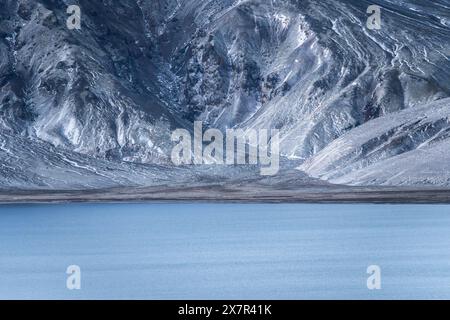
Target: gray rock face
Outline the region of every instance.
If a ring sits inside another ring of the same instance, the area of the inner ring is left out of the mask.
[[[119,159],[141,162],[154,162],[165,157],[165,149],[171,128],[179,127],[177,117],[171,113],[158,96],[159,89],[155,84],[159,75],[157,59],[152,60],[153,44],[144,34],[144,19],[137,3],[124,5],[113,3],[89,1],[81,2],[82,12],[82,30],[69,30],[66,26],[66,4],[62,1],[8,1],[2,22],[2,30],[5,35],[0,52],[8,59],[2,61],[2,114],[2,129],[46,141],[52,144],[84,154],[115,160]]]
[[[281,131],[283,156],[304,162],[300,168],[312,177],[345,184],[450,185],[450,170],[445,151],[450,149],[449,131],[450,95],[450,1],[380,0],[382,24],[380,31],[366,28],[367,10],[372,1],[339,0],[130,0],[124,1],[0,0],[0,135],[3,141],[0,147],[0,187],[65,187],[114,186],[114,178],[84,184],[75,177],[65,183],[53,183],[52,173],[35,172],[32,161],[26,160],[11,164],[11,159],[27,159],[34,154],[43,163],[54,155],[51,166],[60,166],[79,173],[78,159],[84,163],[92,159],[92,168],[110,163],[113,170],[146,163],[150,176],[157,175],[154,165],[170,165],[170,132],[176,128],[192,128],[193,121],[201,120],[213,128],[277,128]],[[68,30],[66,7],[77,3],[81,8],[82,30]],[[155,184],[156,179],[137,179],[139,185]],[[51,146],[52,153],[36,152],[46,145]],[[71,161],[61,161],[60,154],[70,153]],[[28,149],[14,147],[16,143],[29,144]],[[428,154],[426,163],[418,160],[423,153]],[[128,180],[118,179],[118,184],[126,185]],[[17,170],[25,172],[19,178]],[[41,178],[31,178],[33,172]]]

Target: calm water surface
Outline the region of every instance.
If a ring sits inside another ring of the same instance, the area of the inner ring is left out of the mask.
[[[319,205],[161,204],[71,204],[60,205],[0,206],[0,299],[28,298],[33,299],[229,299],[386,299],[435,299],[450,298],[450,206],[414,205]],[[66,288],[66,268],[70,265],[81,266],[82,289],[71,291]],[[382,290],[367,290],[368,265],[380,265],[382,272]]]

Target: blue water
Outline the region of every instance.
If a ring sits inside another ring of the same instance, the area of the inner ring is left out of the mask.
[[[176,204],[74,204],[66,205],[0,206],[0,299],[123,299],[332,299],[435,299],[450,298],[450,206],[412,205],[306,205]],[[66,267],[77,264],[81,269],[81,290],[67,290],[66,285]],[[368,275],[366,271],[369,265],[378,265],[381,269],[381,290],[368,290],[366,283]]]

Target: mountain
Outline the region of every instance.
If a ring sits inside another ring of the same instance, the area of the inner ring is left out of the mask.
[[[321,179],[336,184],[357,185],[426,186],[450,187],[449,136],[450,124],[450,0],[420,1],[416,0],[142,0],[99,1],[24,0],[0,0],[0,148],[0,188],[64,189],[103,188],[133,185],[143,186],[200,180],[217,181],[228,175],[237,179],[256,171],[250,168],[177,168],[170,165],[171,133],[176,127],[192,130],[194,121],[202,121],[209,128],[280,129],[281,153],[287,167],[298,166],[298,179],[304,180],[303,172],[309,176],[311,182]],[[69,30],[66,25],[68,6],[74,4],[81,8],[81,30]],[[381,30],[369,30],[366,25],[368,7],[375,4],[381,7]]]

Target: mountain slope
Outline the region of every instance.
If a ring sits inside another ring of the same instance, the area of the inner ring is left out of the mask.
[[[445,99],[419,107],[407,109],[397,113],[382,117],[366,123],[335,140],[325,148],[302,164],[300,168],[311,176],[327,180],[339,184],[362,185],[412,185],[419,186],[430,185],[441,186],[450,184],[450,147],[449,143],[450,135],[450,99]]]
[[[211,128],[280,129],[282,156],[304,162],[299,169],[313,177],[336,183],[364,185],[425,185],[450,186],[446,150],[450,149],[448,130],[450,103],[450,0],[421,1],[417,0],[344,0],[130,0],[124,1],[0,0],[0,81],[1,187],[96,188],[133,184],[152,185],[168,179],[174,181],[195,175],[196,168],[188,168],[177,178],[178,169],[170,167],[171,131],[177,128],[192,129],[194,121],[201,120]],[[367,9],[372,3],[382,6],[382,26],[380,30],[366,29]],[[82,8],[82,30],[68,30],[66,7],[76,3]],[[126,172],[142,164],[143,178],[122,176]],[[86,184],[69,177],[64,181],[64,170],[89,178]],[[206,171],[217,173],[216,180],[222,179],[227,168],[217,167]],[[97,173],[110,166],[107,180]],[[64,169],[41,171],[42,166]],[[63,153],[71,156],[69,162],[60,157]],[[93,175],[84,169],[88,163]]]

